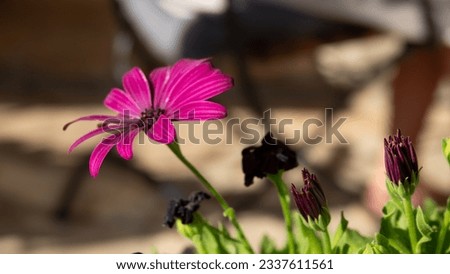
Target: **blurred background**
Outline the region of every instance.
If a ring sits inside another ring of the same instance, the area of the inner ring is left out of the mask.
[[[294,119],[279,136],[289,137],[308,118],[325,119],[325,108],[333,108],[333,121],[346,118],[339,131],[349,143],[332,142],[309,145],[301,141],[292,146],[298,153],[300,167],[285,174],[286,182],[302,185],[300,169],[306,166],[318,176],[328,198],[335,224],[342,209],[352,226],[368,236],[377,230],[384,185],[383,156],[383,138],[399,127],[414,139],[422,171],[422,193],[442,202],[450,192],[450,171],[441,152],[441,138],[450,135],[450,80],[448,76],[450,25],[442,16],[449,7],[448,1],[341,0],[337,1],[281,1],[119,0],[63,1],[1,0],[0,8],[0,253],[125,253],[140,252],[181,253],[190,245],[173,230],[162,226],[169,199],[185,197],[201,187],[192,174],[176,160],[167,147],[153,143],[135,144],[135,157],[130,161],[125,161],[112,152],[106,159],[97,178],[92,180],[88,172],[89,155],[97,140],[90,140],[68,155],[67,150],[71,143],[96,125],[88,122],[74,125],[66,131],[61,130],[64,124],[78,117],[91,114],[108,114],[101,102],[112,87],[121,87],[121,75],[136,64],[148,72],[155,67],[171,64],[183,57],[211,57],[213,64],[235,78],[236,88],[214,99],[228,107],[229,115],[222,124],[233,118],[261,117],[264,111],[270,108],[274,119]],[[237,128],[225,128],[224,135],[232,137],[213,146],[202,140],[199,145],[189,142],[181,146],[184,153],[213,183],[236,210],[244,228],[255,247],[263,234],[268,234],[281,244],[284,239],[282,215],[274,188],[266,180],[258,180],[249,189],[244,186],[241,168],[241,150],[247,146],[238,140],[246,134]],[[213,201],[206,201],[200,211],[214,221],[222,220],[220,210]],[[180,137],[192,134],[201,140],[203,123],[191,129],[180,124]],[[311,136],[324,135],[322,127],[310,132]],[[263,126],[255,129],[263,135]]]

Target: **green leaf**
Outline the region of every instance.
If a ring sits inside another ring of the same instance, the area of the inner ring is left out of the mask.
[[[302,254],[321,254],[323,253],[322,249],[322,245],[320,241],[320,238],[316,235],[316,231],[312,229],[298,212],[293,212],[292,217],[293,215],[294,231],[294,235],[296,242],[297,249],[297,253]]]
[[[389,206],[394,205],[399,209],[401,210],[403,206],[402,205],[402,195],[406,194],[405,193],[404,187],[401,185],[398,186],[396,185],[388,179],[386,179],[386,187],[388,192],[391,199],[389,201]]]
[[[447,160],[450,166],[450,138],[444,138],[442,141],[442,148],[444,155]]]
[[[446,249],[445,254],[450,254],[450,246]]]
[[[366,244],[366,246],[362,253],[365,254],[385,254],[394,253],[390,251],[390,247],[388,239],[386,239],[383,235],[379,234],[377,234],[372,242]]]
[[[341,211],[341,219],[339,224],[334,235],[333,239],[332,246],[335,247],[339,241],[346,231],[347,230],[348,222],[345,218],[344,215],[343,211]]]
[[[402,252],[398,250],[403,250],[403,253],[409,253],[409,250],[400,242],[398,242],[394,239],[389,239],[384,236],[381,234],[377,233],[374,240],[371,243],[367,244],[365,249],[362,254],[391,254],[402,253]]]
[[[222,247],[226,252],[223,253],[231,254],[242,253],[246,253],[244,246],[237,240],[231,237],[228,231],[225,226],[221,223],[219,223],[217,232],[219,236],[220,242],[221,243],[223,247]]]
[[[368,244],[373,240],[369,238],[361,235],[358,231],[351,229],[347,228],[344,234],[343,235],[334,247],[334,252],[338,254],[358,254],[363,253],[364,250],[367,244]]]
[[[190,238],[192,242],[196,249],[197,253],[202,254],[207,254],[207,250],[204,247],[201,236],[199,234],[195,234]]]
[[[203,226],[201,230],[201,232],[200,236],[205,250],[207,254],[220,254],[225,253],[224,250],[220,247],[219,242],[219,238],[217,234],[215,235],[211,229],[210,230],[208,226]]]
[[[177,228],[180,234],[191,240],[198,253],[215,254],[245,253],[246,251],[244,244],[230,236],[230,235],[226,229],[222,224],[219,224],[219,228],[214,227],[202,218],[200,214],[195,214],[194,221],[190,224],[183,225],[180,220],[177,220]]]
[[[437,223],[441,221],[442,219],[442,210],[433,199],[428,198],[424,200],[423,207],[422,206],[423,213],[431,223]]]
[[[366,245],[362,253],[363,254],[378,254],[375,251],[375,249],[372,244],[371,242],[370,244],[366,244]]]
[[[221,223],[218,228],[211,226],[209,223],[205,222],[203,228],[205,235],[202,240],[208,243],[208,250],[207,248],[209,254],[220,254],[241,253],[245,253],[247,252],[245,248],[243,243],[238,240],[231,237],[225,227]],[[209,245],[210,241],[215,242],[211,245]]]
[[[386,229],[387,231],[385,232],[394,232],[391,230],[395,228],[402,229],[407,229],[408,226],[407,221],[403,213],[402,207],[399,207],[399,205],[391,199],[386,204],[383,209],[383,216],[381,222],[381,230]]]
[[[264,235],[261,241],[260,247],[261,253],[262,254],[286,254],[287,250],[288,249],[277,249],[276,244],[269,236],[265,235]]]
[[[396,253],[406,254],[411,253],[410,249],[406,246],[405,245],[405,241],[397,239],[398,238],[387,238],[380,234],[378,234],[376,238],[378,242],[383,243],[383,247],[385,248],[382,252],[391,254]],[[409,237],[408,240],[409,242]]]
[[[412,252],[402,243],[410,243],[407,220],[402,211],[399,207],[394,199],[390,199],[387,203],[383,209],[383,216],[381,220],[380,232],[376,239],[378,244],[380,244],[384,247],[386,252],[391,253],[408,253]],[[385,239],[387,241],[379,242],[380,239]]]
[[[418,241],[417,243],[416,250],[418,253],[423,253],[421,252],[429,253],[428,251],[422,250],[424,246],[424,244],[431,241],[432,240],[431,236],[434,231],[433,231],[432,227],[428,224],[426,220],[422,210],[419,206],[416,211],[416,224],[419,232],[421,236]]]
[[[363,253],[368,244],[370,243],[371,239],[363,236],[358,232],[349,228],[348,227],[348,222],[345,218],[343,212],[341,212],[341,219],[339,224],[336,230],[334,235],[332,244],[333,252],[339,254],[352,254]]]

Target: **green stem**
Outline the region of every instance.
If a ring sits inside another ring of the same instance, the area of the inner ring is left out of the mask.
[[[417,234],[415,220],[413,212],[412,204],[410,195],[407,195],[409,196],[403,198],[402,201],[405,215],[407,219],[408,225],[408,229],[410,240],[412,253],[416,253],[417,239]]]
[[[322,241],[323,250],[324,254],[330,254],[332,253],[331,242],[329,232],[327,227],[324,231],[322,231],[323,238]]]
[[[450,220],[450,212],[446,210],[444,214],[444,219],[441,227],[439,233],[436,250],[435,254],[440,254],[442,253],[442,249],[446,236],[447,232],[449,228]]]
[[[235,214],[234,209],[230,207],[228,203],[225,200],[209,182],[183,155],[177,142],[173,142],[167,145],[171,150],[184,165],[198,178],[203,185],[209,192],[218,202],[222,208],[224,212],[224,216],[226,216],[230,221],[235,228],[238,234],[239,239],[241,240],[244,246],[249,253],[254,253],[254,252],[241,227],[239,223],[236,218]]]
[[[290,195],[286,186],[284,182],[281,177],[282,171],[277,174],[269,174],[268,177],[275,185],[277,189],[278,194],[281,206],[285,221],[285,227],[287,232],[288,248],[290,254],[294,254],[296,250],[294,236],[292,226],[292,217],[290,207]]]

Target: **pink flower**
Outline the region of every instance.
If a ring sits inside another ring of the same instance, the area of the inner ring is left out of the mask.
[[[183,120],[204,120],[225,118],[226,110],[224,106],[207,100],[233,87],[233,79],[214,68],[207,59],[200,60],[182,59],[172,66],[157,68],[150,73],[148,81],[143,72],[136,67],[127,72],[123,78],[123,84],[124,90],[113,88],[104,100],[104,105],[118,114],[114,115],[92,115],[81,117],[65,125],[64,130],[73,123],[84,120],[93,120],[100,121],[98,128],[84,135],[75,141],[69,148],[69,153],[75,148],[86,140],[103,133],[109,133],[93,150],[89,162],[89,168],[91,176],[96,177],[103,161],[109,151],[115,146],[120,156],[128,161],[133,156],[132,143],[134,139],[141,130],[150,138],[162,144],[168,144],[174,141],[176,133],[172,121]]]

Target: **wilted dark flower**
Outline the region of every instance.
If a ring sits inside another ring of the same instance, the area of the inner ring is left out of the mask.
[[[326,199],[323,191],[319,184],[315,175],[309,173],[308,169],[303,169],[302,172],[304,183],[304,185],[299,193],[297,189],[293,183],[291,186],[291,190],[294,197],[295,202],[301,214],[305,220],[308,220],[308,216],[315,220],[317,220],[320,214],[324,211],[324,207],[326,207]]]
[[[276,174],[280,170],[289,170],[298,166],[296,155],[296,153],[283,143],[273,138],[272,134],[269,131],[262,140],[262,146],[257,147],[253,146],[246,148],[242,152],[242,167],[245,174],[245,185],[250,186],[253,182],[254,177],[262,178],[269,174]]]
[[[195,192],[190,195],[187,200],[183,199],[173,200],[170,201],[168,210],[165,218],[164,225],[168,226],[168,227],[172,228],[177,218],[181,220],[183,224],[188,224],[193,222],[193,216],[194,212],[198,210],[201,202],[206,199],[210,199],[210,195],[204,192]]]
[[[397,129],[397,134],[393,136],[390,135],[388,139],[384,139],[385,158],[385,166],[387,175],[390,181],[391,181],[397,185],[400,183],[411,183],[411,178],[418,176],[418,164],[416,154],[410,138],[401,135],[401,131]]]

